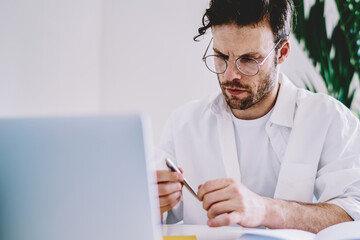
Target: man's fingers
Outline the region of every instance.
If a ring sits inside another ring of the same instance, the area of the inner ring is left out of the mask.
[[[158,189],[159,195],[160,197],[171,194],[178,191],[181,191],[182,187],[182,184],[178,182],[169,182],[165,183],[159,183],[158,185]]]
[[[161,214],[170,210],[174,207],[180,202],[181,198],[181,196],[176,199],[176,200],[165,206],[160,207]]]
[[[168,170],[159,170],[157,172],[156,170],[157,180],[158,183],[167,182],[178,182],[183,181],[183,175],[176,172],[172,172]]]
[[[220,215],[222,214],[231,212],[235,210],[234,207],[234,202],[232,201],[223,201],[221,202],[215,203],[212,205],[211,206],[207,212],[207,215],[209,219],[215,218]]]
[[[210,207],[214,204],[218,202],[229,200],[231,197],[231,191],[230,193],[227,189],[229,188],[222,188],[224,189],[220,189],[220,190],[207,193],[203,196],[203,207],[205,210],[209,210]]]
[[[207,221],[207,225],[210,227],[214,227],[227,226],[235,224],[241,221],[241,214],[235,211],[228,214],[223,215],[215,218],[210,219]]]
[[[169,205],[174,202],[174,201],[180,197],[181,197],[181,191],[178,191],[173,193],[160,197],[160,205],[161,207]]]
[[[171,209],[180,201],[181,197],[182,184],[179,182],[183,181],[183,177],[182,174],[181,174],[167,170],[158,170],[157,172],[156,170],[157,182],[159,195],[160,209],[161,213],[167,212]]]
[[[205,183],[199,188],[198,193],[197,193],[200,200],[201,201],[202,201],[205,194],[224,188],[232,184],[236,183],[234,179],[228,178],[221,178],[223,179],[218,179],[209,181]]]

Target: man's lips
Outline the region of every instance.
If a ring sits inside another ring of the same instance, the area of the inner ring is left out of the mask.
[[[246,90],[233,88],[226,88],[226,91],[232,95],[239,95],[243,93],[248,92]]]

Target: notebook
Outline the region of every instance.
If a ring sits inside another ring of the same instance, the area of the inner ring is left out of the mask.
[[[139,115],[118,115],[112,116],[63,117],[43,118],[0,119],[0,239],[13,240],[98,240],[143,239],[156,240],[161,239],[159,214],[154,174],[148,169],[149,145],[149,136],[146,121]]]

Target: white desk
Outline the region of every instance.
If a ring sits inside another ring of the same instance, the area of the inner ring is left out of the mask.
[[[242,235],[244,228],[240,227],[227,227],[215,228],[211,228],[206,225],[182,225],[162,225],[163,235],[171,236],[172,235],[196,235],[198,240],[234,240]]]
[[[253,229],[234,226],[235,227],[229,227],[211,228],[205,225],[186,225],[176,224],[174,225],[162,225],[162,231],[164,236],[183,235],[196,235],[198,240],[235,240],[241,237],[245,233],[267,234],[265,236],[271,236],[275,239],[300,240],[312,239],[316,236],[312,234],[304,231],[288,229],[271,230],[265,229]],[[257,239],[262,239],[261,237]]]

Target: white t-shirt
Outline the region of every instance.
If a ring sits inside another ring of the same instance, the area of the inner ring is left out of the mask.
[[[270,117],[272,110],[267,113],[267,114],[260,118],[252,120],[246,120],[238,119],[232,114],[235,133],[238,157],[241,175],[241,182],[251,190],[259,195],[273,198],[278,178],[280,167],[280,162],[272,147],[268,136],[265,130],[265,126]]]

